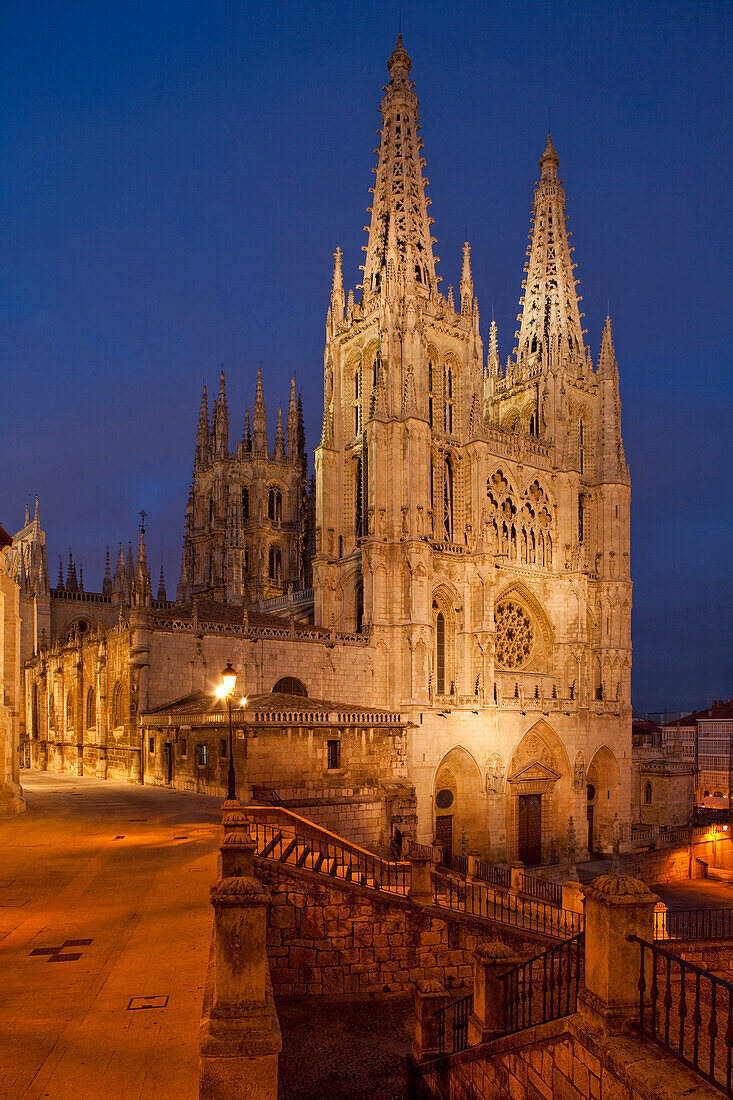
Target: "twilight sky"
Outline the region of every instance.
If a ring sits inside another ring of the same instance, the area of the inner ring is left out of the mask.
[[[442,288],[458,284],[462,241],[469,239],[484,339],[494,307],[503,361],[512,349],[533,190],[550,106],[593,359],[609,302],[620,369],[624,436],[632,475],[633,699],[642,710],[693,708],[733,694],[731,426],[733,422],[730,295],[720,292],[730,281],[730,4],[714,2],[662,3],[549,0],[516,2],[276,2],[19,0],[3,4],[0,40],[0,255],[0,367],[3,384],[0,522],[12,533],[22,525],[24,505],[38,492],[54,583],[60,554],[83,561],[87,589],[100,586],[105,546],[137,538],[138,510],[147,510],[147,542],[155,586],[160,560],[165,562],[169,596],[175,591],[202,380],[215,389],[222,362],[228,377],[230,441],[239,434],[261,360],[270,429],[294,371],[303,394],[310,449],[320,432],[324,327],[335,245],[341,241],[346,288],[358,283],[380,99],[400,8],[419,97]]]

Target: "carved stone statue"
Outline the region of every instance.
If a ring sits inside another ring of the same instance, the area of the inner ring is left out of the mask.
[[[582,752],[578,751],[576,755],[574,766],[574,777],[573,784],[576,789],[582,788],[585,782],[585,771],[584,758]]]
[[[486,793],[496,795],[501,793],[504,773],[504,766],[501,756],[497,753],[493,753],[486,758],[485,767],[485,789]]]

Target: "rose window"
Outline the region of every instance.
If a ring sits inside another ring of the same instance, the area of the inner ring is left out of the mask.
[[[496,663],[506,668],[517,668],[525,664],[529,658],[533,642],[533,631],[530,618],[522,606],[512,601],[505,601],[497,606],[495,615],[496,633]]]

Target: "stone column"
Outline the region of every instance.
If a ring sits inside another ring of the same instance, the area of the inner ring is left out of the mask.
[[[626,938],[633,934],[648,942],[654,941],[654,909],[660,899],[640,880],[624,875],[608,874],[597,877],[585,889],[585,978],[580,997],[585,1012],[600,1020],[607,1033],[612,1034],[624,1031],[638,1010],[638,984],[640,968],[640,946]]]
[[[412,1053],[415,1061],[438,1055],[440,1028],[435,1014],[449,1002],[450,995],[438,979],[425,979],[417,982],[415,989],[415,1035],[412,1048]]]
[[[519,861],[515,861],[510,864],[510,889],[516,892],[520,892],[522,887],[522,876],[524,868],[523,862]]]
[[[431,878],[432,864],[429,856],[411,852],[409,858],[411,869],[411,879],[409,893],[409,897],[413,900],[423,904],[432,903],[433,895]]]
[[[279,1025],[272,994],[266,950],[266,918],[270,890],[252,876],[236,875],[222,879],[210,892],[215,913],[214,927],[213,975],[209,974],[204,1002],[200,1050],[200,1097],[206,1100],[230,1100],[235,1096],[244,1100],[278,1100],[278,1056],[282,1045]],[[223,863],[231,857],[228,850]]]
[[[584,912],[583,899],[583,888],[580,882],[576,880],[569,880],[561,883],[562,899],[561,903],[562,909],[581,914]]]
[[[505,995],[505,985],[501,980],[502,976],[522,961],[506,944],[496,940],[478,948],[474,958],[474,976],[473,1011],[468,1023],[468,1042],[470,1046],[483,1042],[504,1033],[506,1004]]]

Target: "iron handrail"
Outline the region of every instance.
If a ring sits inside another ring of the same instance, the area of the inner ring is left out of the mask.
[[[456,1053],[468,1047],[468,1021],[473,1010],[473,992],[447,1005],[431,1014],[437,1019],[438,1031],[438,1047],[440,1055]],[[448,1041],[448,1025],[450,1021],[450,1045]]]
[[[546,901],[550,904],[557,906],[562,906],[562,887],[560,883],[550,881],[524,871],[521,877],[521,891],[530,896]]]
[[[683,959],[662,947],[633,935],[628,935],[627,940],[640,944],[640,954],[638,1026],[640,1031],[694,1071],[729,1096],[733,1096],[733,984]],[[647,983],[647,952],[649,956],[651,982]],[[691,1012],[688,997],[692,1004]]]
[[[567,939],[583,931],[583,915],[569,910],[562,909],[548,903],[505,892],[495,891],[482,883],[458,881],[434,871],[433,878],[433,897],[437,906],[533,931],[558,939]]]
[[[654,915],[654,941],[675,940],[693,940],[728,939],[733,938],[733,908],[719,907],[720,908],[656,911]]]
[[[584,959],[584,934],[580,933],[519,964],[500,977],[504,987],[504,1034],[510,1034],[543,1023],[570,1015],[577,1011],[577,1000]]]

